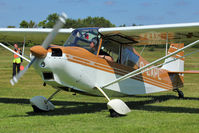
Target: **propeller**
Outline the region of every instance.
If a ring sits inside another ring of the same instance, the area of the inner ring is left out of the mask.
[[[64,13],[62,13],[58,20],[53,28],[53,30],[51,31],[43,42],[41,46],[45,49],[47,50],[51,42],[53,41],[57,34],[59,30],[64,24],[67,18],[67,15]],[[14,84],[18,82],[18,81],[25,73],[28,69],[34,62],[34,61],[38,59],[37,58],[36,55],[26,67],[25,67],[23,71],[21,71],[15,76],[10,80],[10,82],[14,87]]]

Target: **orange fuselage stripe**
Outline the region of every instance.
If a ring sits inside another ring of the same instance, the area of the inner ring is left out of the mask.
[[[62,49],[63,53],[65,53],[69,61],[76,63],[96,69],[100,70],[114,74],[120,75],[122,76],[130,72],[131,72],[137,68],[137,66],[134,67],[134,68],[127,66],[126,66],[112,62],[109,62],[104,59],[101,58],[96,56],[84,49],[79,47],[58,47]],[[153,77],[153,75],[150,75],[149,77],[149,72],[145,72],[141,74],[131,78],[142,82],[150,84],[155,86],[160,87],[164,89],[173,89],[173,86],[171,81],[169,77],[168,71],[160,69],[155,70],[158,71],[159,71],[159,77]],[[140,61],[144,62],[145,65],[149,63],[146,61],[139,55],[140,57]],[[152,69],[151,72],[152,74],[152,71],[156,71]],[[52,50],[48,50],[49,52]]]

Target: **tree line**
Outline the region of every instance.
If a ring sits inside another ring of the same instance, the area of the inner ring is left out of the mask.
[[[68,18],[65,23],[63,28],[74,28],[91,27],[115,27],[115,24],[113,24],[108,20],[103,17],[93,17],[89,16],[89,17],[82,19],[74,19]],[[56,13],[55,13],[48,15],[46,19],[42,21],[41,20],[38,24],[32,20],[28,21],[24,20],[23,19],[19,25],[19,28],[53,28],[53,27],[58,19],[59,17],[60,16]],[[15,28],[15,26],[6,26],[9,28]]]
[[[65,24],[64,24],[63,28],[74,28],[91,27],[115,27],[116,25],[111,23],[111,22],[103,17],[93,17],[89,16],[89,17],[82,19],[73,19],[69,18],[67,19]],[[54,14],[49,14],[45,20],[39,22],[38,24],[31,20],[28,23],[26,20],[22,20],[20,24],[19,25],[20,28],[53,28],[53,27],[58,19],[59,17],[60,16],[56,13],[52,13]],[[126,27],[125,23],[119,26],[122,27]],[[15,26],[6,26],[9,28],[15,28]],[[164,45],[162,46],[154,46],[157,47],[164,47]],[[136,24],[132,24],[132,26],[136,26]],[[199,46],[195,46],[195,47],[199,47]],[[154,47],[153,45],[152,47]]]
[[[88,16],[87,18],[81,19],[74,19],[68,18],[65,23],[63,28],[74,28],[91,27],[115,27],[116,25],[112,23],[108,20],[103,17],[94,17]],[[22,20],[19,25],[19,28],[53,28],[54,25],[58,19],[59,15],[56,13],[51,13],[53,14],[49,14],[46,19],[41,21],[38,23],[37,23],[32,20],[29,21],[29,22],[25,20]],[[17,28],[14,26],[7,26],[7,28]],[[118,27],[125,27],[126,25],[127,24],[123,24]],[[136,26],[136,24],[132,24],[132,26]]]

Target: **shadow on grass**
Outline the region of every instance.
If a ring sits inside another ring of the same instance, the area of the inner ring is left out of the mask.
[[[141,101],[133,102],[126,102],[126,104],[130,107],[132,107],[130,108],[136,110],[153,111],[159,112],[176,113],[199,113],[199,108],[180,107],[163,106],[149,105],[146,104],[160,103],[168,100],[174,99],[177,100],[198,100],[199,102],[199,98],[191,97],[186,97],[183,99],[179,99],[178,97],[171,95],[162,95],[160,96],[134,96],[132,97],[147,98],[147,97],[152,99],[150,100]]]
[[[104,103],[83,102],[63,101],[55,101],[57,100],[51,102],[56,106],[61,106],[52,111],[48,112],[38,113],[34,113],[33,111],[29,112],[25,112],[29,115],[27,116],[44,115],[48,116],[63,115],[75,114],[88,113],[92,113],[99,112],[103,110],[107,110],[106,104]],[[147,104],[152,104],[158,102],[160,103],[169,100],[174,99],[179,100],[178,97],[171,95],[163,95],[159,96],[134,96],[132,97],[139,98],[151,98],[143,101],[130,101],[125,103],[133,110],[137,110],[154,111],[159,112],[178,113],[199,113],[199,109],[198,108],[180,107],[159,106],[153,105],[149,105]],[[29,104],[29,99],[8,98],[0,98],[0,103],[17,104]],[[199,100],[199,98],[190,97],[186,97],[185,100]],[[13,116],[15,117],[19,117],[18,114],[17,116]]]

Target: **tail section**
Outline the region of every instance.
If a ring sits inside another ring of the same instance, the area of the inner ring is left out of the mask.
[[[174,61],[166,64],[162,66],[162,69],[165,69],[169,71],[182,72],[184,71],[184,58],[181,58],[180,57],[184,56],[184,51],[182,51],[178,53],[177,54],[166,59],[165,62],[171,61],[172,60],[178,58],[179,58],[181,59],[179,59]],[[169,49],[168,54],[172,53],[178,50],[179,49],[183,48],[184,47],[184,43],[174,43],[176,44],[171,44]]]
[[[177,54],[170,57],[165,60],[165,62],[167,62],[177,58],[179,58],[181,59],[178,59],[172,62],[166,64],[162,66],[162,69],[165,69],[169,71],[169,75],[172,82],[173,88],[174,89],[182,88],[184,85],[184,78],[183,74],[175,73],[170,73],[170,72],[184,72],[184,58],[180,58],[180,57],[184,56],[184,51],[182,51],[178,53]],[[182,43],[174,43],[176,44],[171,44],[169,49],[168,54],[172,53],[178,50],[179,49],[184,47],[184,44]]]

